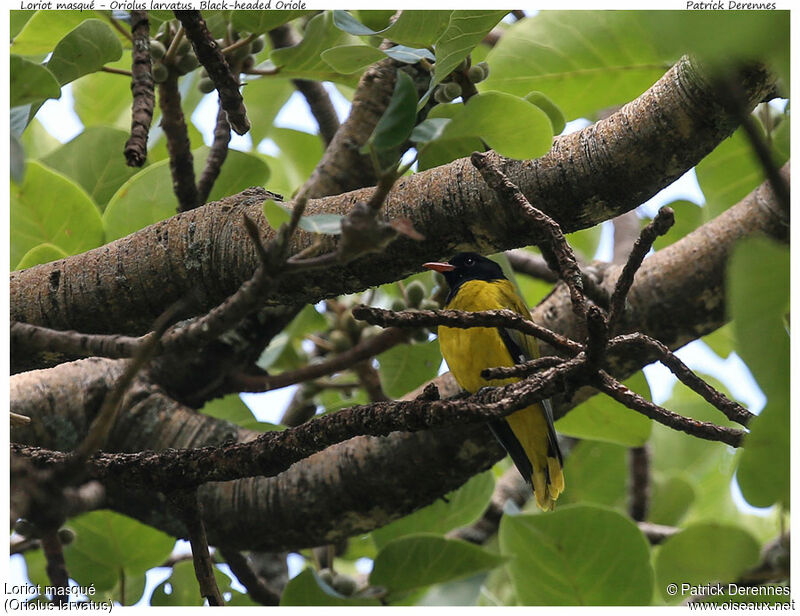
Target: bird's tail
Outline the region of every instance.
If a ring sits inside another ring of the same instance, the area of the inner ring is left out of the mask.
[[[537,505],[545,511],[553,510],[558,496],[563,492],[565,484],[562,466],[562,458],[552,421],[552,412],[549,401],[543,401],[542,405],[537,404],[514,413],[503,420],[491,422],[490,426],[498,439],[511,456],[521,474],[532,487]]]

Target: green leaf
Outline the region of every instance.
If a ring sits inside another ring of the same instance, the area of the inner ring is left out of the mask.
[[[754,237],[745,239],[737,243],[730,261],[727,289],[729,294],[737,352],[749,367],[767,399],[766,407],[751,423],[737,474],[737,480],[747,501],[755,506],[765,507],[779,501],[789,505],[790,405],[790,374],[789,370],[790,342],[785,322],[789,305],[789,248],[766,238]]]
[[[173,192],[171,175],[168,160],[163,160],[149,165],[130,178],[118,189],[110,200],[103,215],[103,224],[105,228],[107,241],[117,239],[149,225],[172,216],[176,213],[177,201]],[[269,178],[269,169],[262,157],[234,150],[230,150],[209,197],[209,202],[240,191],[251,186],[264,185]],[[199,175],[202,170],[209,151],[208,147],[204,146],[193,151],[195,173]]]
[[[270,58],[276,66],[281,68],[281,73],[291,77],[300,76],[311,79],[338,79],[338,73],[332,72],[329,66],[319,55],[324,51],[337,46],[356,43],[357,39],[352,39],[346,34],[334,26],[331,13],[325,12],[317,15],[308,23],[303,40],[296,46],[272,50]]]
[[[76,137],[42,159],[43,163],[69,177],[82,186],[102,210],[113,195],[124,182],[137,173],[137,169],[128,167],[122,154],[128,138],[128,133],[113,128],[105,127],[91,127],[86,129]]]
[[[681,584],[698,585],[713,582],[728,582],[736,579],[745,571],[757,563],[759,556],[759,545],[755,538],[743,528],[710,522],[693,525],[666,540],[659,548],[655,558],[656,586],[667,601],[679,601],[687,598],[693,592],[683,588]],[[667,592],[668,584],[677,584],[679,590],[675,596]]]
[[[544,154],[550,149],[552,142],[552,127],[547,115],[535,105],[515,96],[500,92],[487,92],[477,96],[472,97],[443,130],[440,140],[461,139],[472,137],[479,137],[501,155],[513,158],[522,159],[536,158]]]
[[[402,45],[397,45],[382,51],[386,54],[385,55],[397,61],[410,64],[414,64],[423,59],[431,61],[435,61],[435,56],[427,48],[415,48]]]
[[[310,176],[322,156],[324,150],[322,142],[318,135],[314,135],[304,132],[286,128],[272,128],[270,136],[281,151],[283,160],[287,163],[284,168],[296,188],[302,185]]]
[[[335,214],[317,214],[319,215],[302,216],[297,226],[309,232],[333,235],[337,235],[341,234],[341,222],[344,216]]]
[[[582,440],[577,443],[565,459],[564,467],[567,489],[559,498],[558,504],[559,510],[564,504],[577,503],[583,504],[590,503],[612,507],[624,512],[627,499],[628,457],[628,448],[622,445],[598,441]]]
[[[273,229],[278,230],[284,224],[288,224],[291,218],[291,211],[285,206],[271,199],[266,199],[263,204],[263,213],[268,223]]]
[[[248,115],[258,120],[253,122],[250,133],[254,148],[258,146],[263,139],[271,135],[275,118],[295,91],[293,84],[289,79],[280,79],[272,77],[263,77],[258,79],[248,80],[242,91],[244,102],[248,111]],[[274,168],[271,163],[269,168]]]
[[[53,98],[58,99],[61,95],[61,89],[55,76],[52,72],[42,65],[12,54],[10,58],[9,70],[10,74],[10,106],[14,107]]]
[[[723,359],[727,358],[734,349],[734,334],[732,324],[729,323],[700,339],[710,347],[713,352]]]
[[[377,356],[381,383],[386,394],[391,398],[398,398],[436,376],[442,361],[438,340],[415,344],[400,344]]]
[[[231,23],[236,30],[252,33],[264,33],[310,12],[305,10],[235,10],[230,13]]]
[[[433,78],[428,91],[418,105],[422,107],[437,84],[443,81],[470,53],[484,38],[487,33],[504,17],[507,11],[463,10],[465,11],[453,11],[448,26],[435,43],[436,59]]]
[[[11,263],[17,265],[26,253],[36,246],[45,243],[52,244],[69,256],[97,247],[103,243],[103,230],[99,212],[90,198],[80,187],[64,176],[35,161],[28,161],[24,183],[20,185],[11,184]]]
[[[434,535],[420,534],[400,538],[391,542],[378,552],[369,579],[371,585],[384,586],[390,593],[401,593],[464,577],[496,567],[505,561],[503,557],[461,540],[450,540]]]
[[[677,526],[685,516],[695,499],[695,491],[691,483],[684,477],[677,473],[673,473],[654,479],[652,486],[652,493],[647,516],[649,522],[671,526]]]
[[[559,135],[564,129],[566,124],[564,115],[560,108],[546,95],[541,92],[535,91],[527,94],[524,99],[540,108],[548,117],[551,123],[553,135]]]
[[[373,63],[386,57],[386,55],[383,51],[368,45],[342,45],[325,50],[321,53],[321,57],[334,71],[345,74],[351,74],[362,70]]]
[[[76,532],[75,540],[64,548],[64,555],[69,576],[81,585],[93,584],[97,590],[108,590],[116,585],[121,575],[142,575],[148,570],[161,564],[169,555],[175,543],[175,539],[158,530],[127,517],[107,510],[100,510],[84,514],[69,521],[67,526]]]
[[[417,533],[429,533],[441,535],[453,529],[469,525],[480,517],[488,505],[494,488],[494,480],[491,472],[487,471],[472,477],[461,487],[449,493],[443,499],[438,499],[432,504],[372,532],[372,537],[376,548],[380,549],[396,538]]]
[[[684,200],[676,200],[666,204],[673,209],[675,213],[675,223],[668,231],[665,235],[657,237],[653,244],[654,250],[660,250],[676,242],[700,226],[704,221],[704,215],[703,208],[692,202]],[[649,222],[649,220],[642,220],[643,224]]]
[[[591,261],[597,252],[602,234],[602,225],[597,225],[569,234],[567,237],[569,243],[572,248],[577,251],[577,256],[582,257],[587,261]],[[612,222],[607,221],[610,225]]]
[[[416,136],[425,136],[429,129],[436,126],[427,123],[435,121],[442,130],[436,132],[434,139],[426,142],[419,150],[419,160],[418,169],[423,170],[446,164],[460,158],[468,156],[474,151],[482,151],[485,147],[480,138],[475,136],[458,139],[448,139],[444,140],[440,138],[448,123],[439,123],[443,120],[450,120],[462,111],[463,105],[459,103],[437,104],[429,113],[426,120],[416,127],[411,136],[412,140]]]
[[[333,13],[333,22],[339,29],[356,36],[373,36],[378,35],[402,45],[418,47],[424,47],[432,45],[446,29],[450,20],[453,11],[441,10],[403,10],[395,21],[386,28],[376,31],[364,25],[346,11],[336,9]]]
[[[367,143],[372,145],[378,150],[387,150],[398,146],[406,140],[414,127],[417,113],[416,109],[417,93],[412,79],[405,71],[398,71],[394,91],[388,106],[375,128]]]
[[[545,93],[563,112],[567,120],[589,116],[601,109],[628,102],[642,93],[664,74],[680,54],[672,56],[661,49],[663,34],[649,30],[641,12],[627,11],[543,11],[536,15],[517,22],[508,29],[487,56],[491,71],[487,80],[479,84],[479,90],[499,90],[520,96],[536,90]]]
[[[26,158],[38,160],[60,147],[62,143],[50,134],[42,125],[38,120],[34,119],[26,128],[20,140],[24,148]]]
[[[52,51],[54,43],[60,40],[83,21],[92,17],[93,12],[40,10],[35,12],[33,16],[29,18],[12,42],[10,50],[13,54],[24,55],[45,55]]]
[[[441,118],[435,117],[427,119],[415,127],[411,133],[410,140],[415,143],[428,142],[438,139],[451,119],[447,118]]]
[[[209,401],[198,411],[205,415],[240,425],[247,423],[252,422],[255,418],[248,406],[243,402],[238,394],[229,394],[229,395]]]
[[[9,15],[10,35],[12,42],[24,26],[33,16],[38,11],[32,10],[10,10]]]
[[[24,180],[25,166],[25,152],[24,147],[20,141],[15,135],[11,134],[10,139],[9,160],[10,158],[10,177],[13,182],[20,185]]]
[[[196,576],[193,563],[190,559],[176,563],[173,567],[172,574],[154,589],[150,602],[152,606],[202,606],[204,602]],[[225,592],[230,589],[230,579],[215,567],[214,574],[217,584],[221,593]],[[166,588],[169,583],[171,592],[167,595]]]
[[[499,536],[501,553],[514,559],[507,565],[519,603],[525,605],[646,605],[650,603],[653,587],[653,571],[650,562],[650,548],[645,538],[634,522],[622,514],[602,507],[577,505],[560,508],[552,513],[528,515],[502,516]]]
[[[39,264],[46,263],[70,256],[57,246],[49,243],[44,243],[30,249],[21,259],[16,265],[14,269],[19,270],[28,268]]]
[[[721,143],[696,166],[697,178],[706,200],[704,211],[706,220],[713,218],[738,202],[764,181],[763,167],[756,157],[744,130],[740,128],[732,136]],[[788,152],[780,152],[773,150],[773,160],[778,167],[782,166],[788,158]],[[758,131],[763,137],[764,133],[759,122],[755,122]]]
[[[281,595],[280,606],[376,606],[381,604],[378,600],[369,598],[347,597],[339,593],[320,579],[312,569],[306,569],[289,581]]]
[[[96,126],[109,126],[129,132],[131,121],[131,97],[130,80],[122,76],[99,71],[82,76],[72,83],[72,91],[74,102],[74,110],[85,127]],[[106,63],[110,67],[130,70],[131,64],[131,50],[125,50],[118,61]],[[155,117],[153,127],[157,126],[159,117]],[[160,113],[156,109],[156,116]]]
[[[602,394],[597,394],[576,407],[556,422],[557,431],[568,436],[597,440],[631,446],[640,446],[648,440],[651,430],[651,420]],[[647,399],[651,399],[649,387],[643,374],[640,372],[624,382],[627,386]]]
[[[54,74],[61,85],[68,83],[86,74],[97,71],[106,63],[117,60],[121,57],[122,49],[121,43],[112,29],[108,24],[97,19],[88,19],[80,24],[66,35],[56,46],[47,64],[47,68]]]

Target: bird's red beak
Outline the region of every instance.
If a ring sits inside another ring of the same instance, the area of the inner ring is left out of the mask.
[[[439,272],[448,272],[454,270],[456,267],[448,263],[430,262],[422,264],[424,268],[432,270]]]

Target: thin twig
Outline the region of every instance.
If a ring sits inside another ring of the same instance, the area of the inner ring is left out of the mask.
[[[635,521],[640,522],[646,520],[649,507],[650,495],[650,454],[648,444],[636,447],[631,447],[628,451],[628,460],[629,470],[628,509],[630,517]]]
[[[353,367],[361,362],[385,351],[402,342],[406,341],[408,334],[401,329],[389,328],[374,336],[366,339],[350,349],[321,362],[310,364],[296,370],[288,371],[275,375],[262,376],[240,375],[236,377],[237,384],[244,391],[256,392],[272,390],[330,375]]]
[[[121,75],[129,77],[132,77],[133,73],[131,71],[108,66],[101,66],[100,71],[105,73]]]
[[[613,334],[618,327],[619,320],[624,312],[624,305],[629,291],[633,283],[635,275],[656,238],[665,234],[674,223],[674,211],[669,206],[663,206],[653,220],[643,229],[636,241],[617,281],[611,298],[608,319],[608,331]]]
[[[178,87],[178,74],[170,67],[168,77],[164,82],[159,84],[159,105],[162,112],[161,126],[166,138],[169,155],[173,189],[178,201],[178,211],[188,211],[198,206],[198,198],[190,140],[181,104],[181,96]]]
[[[69,576],[66,567],[62,546],[57,529],[53,528],[42,532],[41,541],[42,548],[46,561],[46,571],[51,584],[54,589],[53,596],[53,600],[57,605],[62,606],[66,604],[70,596],[69,589]]]
[[[361,305],[353,307],[353,316],[374,325],[401,327],[431,327],[440,325],[457,328],[486,327],[507,327],[535,337],[558,349],[573,355],[584,350],[584,346],[533,322],[510,310],[494,310],[475,312],[469,312],[453,310],[438,310],[392,311]]]
[[[731,420],[746,427],[755,415],[717,390],[696,374],[687,366],[665,345],[659,341],[640,333],[635,333],[615,337],[609,343],[610,348],[616,351],[622,351],[628,346],[635,346],[648,349],[656,353],[656,358],[666,367],[685,385],[697,393],[713,406],[721,411]]]
[[[231,138],[230,126],[227,119],[227,115],[220,104],[218,111],[215,128],[213,135],[213,141],[204,168],[197,185],[198,191],[198,204],[202,204],[206,202],[227,156],[229,143]]]
[[[131,28],[133,40],[132,47],[131,89],[133,97],[131,119],[131,129],[130,136],[125,145],[124,153],[128,166],[135,167],[141,167],[145,163],[147,155],[147,141],[153,116],[155,102],[154,83],[152,73],[152,63],[150,51],[150,31],[148,15],[146,11],[131,11]]]
[[[88,334],[72,331],[64,331],[54,330],[44,327],[16,321],[12,321],[10,328],[10,338],[12,349],[16,346],[31,351],[39,350],[64,353],[70,355],[85,356],[92,355],[113,358],[131,357],[149,334],[142,337],[133,337],[113,335]]]
[[[274,589],[260,576],[254,571],[247,559],[241,552],[235,550],[224,548],[219,548],[220,555],[228,564],[231,570],[240,582],[246,589],[249,596],[255,601],[263,605],[277,606],[280,601],[280,593]]]
[[[219,94],[221,106],[227,114],[227,118],[230,125],[236,133],[242,135],[249,131],[250,126],[242,96],[239,90],[240,85],[237,78],[233,73],[222,51],[214,38],[209,31],[206,24],[199,11],[174,11],[175,15],[181,23],[187,37],[191,42],[198,60],[205,68]]]
[[[603,371],[598,374],[593,380],[592,385],[615,400],[628,407],[669,427],[703,439],[722,442],[734,447],[740,447],[745,433],[740,430],[726,427],[682,416],[653,403],[628,388]]]
[[[188,531],[188,536],[191,546],[195,573],[200,589],[201,595],[208,600],[210,606],[223,606],[224,602],[215,579],[213,562],[211,558],[201,511],[201,505],[197,497],[197,490],[193,488],[184,490],[177,490],[170,495],[169,499]]]
[[[185,301],[179,301],[165,311],[156,321],[153,326],[152,335],[138,348],[136,353],[128,363],[111,390],[105,397],[98,413],[92,423],[86,436],[79,446],[74,450],[73,463],[79,465],[103,446],[116,418],[125,393],[136,376],[153,356],[158,346],[158,342],[168,326],[184,308]]]
[[[124,27],[120,24],[118,20],[114,18],[110,12],[102,12],[106,17],[111,25],[119,32],[125,37],[129,40],[133,40],[132,34]]]
[[[520,212],[534,222],[545,240],[539,246],[547,260],[551,254],[554,262],[549,265],[556,265],[561,279],[566,283],[569,290],[574,313],[582,322],[586,313],[586,302],[583,292],[582,275],[572,250],[566,241],[559,225],[550,217],[531,205],[523,193],[502,172],[491,154],[475,152],[471,155],[471,161],[491,189],[495,191],[501,201],[514,204]]]

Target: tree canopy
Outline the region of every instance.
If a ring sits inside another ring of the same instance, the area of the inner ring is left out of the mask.
[[[789,569],[789,13],[784,11],[501,11],[497,10],[31,11],[11,11],[10,365],[12,558],[21,553],[39,600],[65,602],[70,579],[80,586],[71,599],[160,605],[671,605],[693,600],[782,602]],[[565,457],[566,488],[554,512],[535,512],[531,493],[485,424],[545,397],[552,399]],[[520,381],[465,396],[442,366],[438,327],[511,327],[539,338],[544,358],[499,373]],[[531,307],[531,320],[498,311],[474,314],[444,310],[444,279],[421,266],[465,250],[493,256]],[[740,357],[766,399],[764,408],[749,408],[713,376],[694,372],[673,352],[698,339],[721,359]],[[69,94],[83,130],[64,144],[40,122],[43,103]],[[657,213],[641,205],[691,171],[705,200],[674,200]],[[293,387],[290,402],[267,424],[239,395]],[[678,379],[667,400],[655,400],[641,368],[659,361]],[[316,124],[315,134],[278,125],[280,111],[305,104]],[[212,108],[213,135],[204,144],[198,110]],[[597,258],[604,227],[613,238],[610,258]],[[168,576],[145,593],[146,578],[163,565]],[[724,595],[704,598],[699,585],[724,583]],[[335,91],[351,104],[341,120],[330,98]],[[302,558],[301,572],[288,579],[289,553]],[[190,539],[193,556],[173,552],[179,538]],[[743,598],[732,591],[747,585],[764,591]]]

